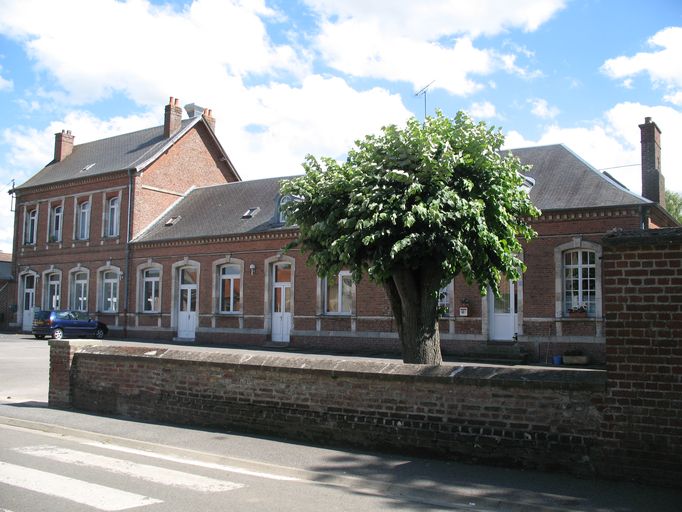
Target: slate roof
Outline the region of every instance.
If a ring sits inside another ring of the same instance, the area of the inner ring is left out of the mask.
[[[182,120],[180,130],[170,138],[163,138],[164,125],[159,126],[77,145],[73,146],[73,152],[66,158],[60,162],[52,162],[24,183],[16,187],[18,190],[31,187],[61,182],[81,178],[101,175],[113,172],[131,169],[141,170],[201,120],[201,115],[193,118]]]
[[[196,189],[180,200],[155,223],[137,238],[135,242],[151,242],[237,234],[257,233],[285,228],[276,221],[280,182],[289,178],[275,178],[238,182]],[[562,144],[511,150],[522,162],[533,166],[527,175],[534,179],[535,183],[530,194],[534,204],[544,211],[555,210],[650,204],[652,202],[633,193],[589,165]],[[242,219],[242,215],[251,207],[261,209],[250,219]],[[166,225],[167,220],[180,216],[179,220],[173,225]]]
[[[278,203],[280,183],[288,178],[279,177],[266,179],[236,182],[194,189],[172,207],[153,224],[136,238],[133,242],[152,242],[166,240],[177,240],[238,234],[257,233],[286,228],[283,224],[278,222]],[[241,216],[251,208],[259,208],[250,218],[245,219]],[[178,219],[173,223],[166,223],[170,219]]]
[[[601,207],[651,204],[652,202],[634,193],[591,166],[562,144],[551,145],[508,150],[514,155],[518,157],[523,164],[529,164],[533,166],[526,175],[534,179],[535,183],[530,193],[530,197],[534,204],[543,211],[552,210],[579,209]]]

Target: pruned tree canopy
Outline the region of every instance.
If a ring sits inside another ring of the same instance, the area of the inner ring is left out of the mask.
[[[351,149],[345,162],[308,156],[304,163],[305,175],[284,183],[281,193],[299,198],[285,205],[288,222],[298,225],[300,232],[297,243],[308,253],[309,261],[321,276],[330,276],[343,269],[350,270],[356,283],[365,275],[385,288],[395,316],[406,362],[441,363],[437,318],[438,289],[461,273],[469,283],[477,283],[483,295],[489,286],[497,294],[501,275],[517,280],[522,270],[520,237],[530,239],[534,233],[527,221],[539,213],[529,200],[523,177],[524,168],[516,157],[499,152],[504,140],[500,131],[474,122],[462,111],[450,119],[439,112],[422,123],[412,118],[405,128],[386,126],[380,135],[368,135]]]

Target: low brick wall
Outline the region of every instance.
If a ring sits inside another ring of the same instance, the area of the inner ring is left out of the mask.
[[[246,356],[240,354],[131,347],[92,346],[75,349],[69,380],[71,403],[76,409],[139,419],[237,430],[315,442],[532,468],[561,469],[585,475],[594,471],[592,459],[602,418],[605,377],[604,371],[446,364],[435,368],[400,363],[260,355]],[[51,341],[52,351],[68,352],[69,341]]]

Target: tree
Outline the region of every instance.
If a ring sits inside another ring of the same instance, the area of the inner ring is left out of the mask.
[[[482,123],[475,124],[463,111],[450,119],[439,112],[433,117],[427,117],[423,124],[412,118],[403,129],[394,125],[383,128],[381,135],[368,135],[351,149],[345,162],[340,163],[331,158],[307,156],[303,165],[306,174],[283,184],[282,194],[298,198],[285,206],[287,221],[298,226],[299,234],[296,244],[308,253],[308,263],[313,265],[320,276],[332,276],[343,269],[349,269],[356,283],[366,274],[370,280],[384,287],[392,309],[401,343],[404,363],[437,364],[442,363],[437,311],[439,290],[460,272],[469,283],[477,282],[483,295],[489,286],[498,295],[501,275],[518,280],[523,264],[519,257],[521,247],[518,237],[530,238],[535,235],[527,220],[539,214],[522,188],[524,168],[516,157],[499,152],[504,140],[501,132]]]
[[[669,190],[665,190],[665,195],[666,209],[670,214],[678,223],[682,224],[682,196],[678,193]]]

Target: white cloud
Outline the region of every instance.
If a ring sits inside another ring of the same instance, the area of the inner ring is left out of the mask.
[[[488,101],[482,102],[476,102],[471,104],[468,110],[469,114],[474,118],[492,119],[498,117],[497,113],[496,108],[492,103]]]
[[[562,143],[568,147],[597,169],[608,169],[609,173],[636,193],[641,193],[641,153],[639,124],[643,124],[645,116],[651,117],[661,130],[661,166],[666,182],[666,188],[678,192],[682,192],[682,146],[675,142],[682,139],[682,113],[675,109],[663,106],[650,106],[637,103],[620,103],[603,114],[602,118],[586,126],[568,128],[553,124],[536,140],[529,140],[516,131],[510,131],[506,137],[505,147],[510,148]]]
[[[422,0],[415,2],[388,0],[374,0],[369,2],[365,0],[304,0],[306,4],[323,16],[328,19],[338,18],[341,23],[353,18],[378,22],[377,26],[382,32],[392,34],[401,34],[406,37],[418,40],[434,40],[455,34],[467,34],[474,37],[481,35],[495,35],[510,29],[519,28],[525,31],[534,31],[564,7],[565,0],[517,0],[513,2],[506,0],[480,0],[473,2],[442,0]]]
[[[624,84],[627,88],[633,84],[631,78],[641,73],[647,73],[654,84],[663,86],[671,93],[664,98],[678,105],[682,91],[682,27],[669,27],[656,33],[648,42],[654,50],[650,52],[640,52],[631,57],[621,56],[608,60],[603,64],[602,69],[608,76],[618,79],[625,78]]]
[[[455,95],[468,95],[483,88],[484,84],[472,78],[477,75],[482,76],[501,70],[527,78],[538,77],[540,72],[529,70],[518,64],[518,55],[529,57],[529,51],[521,46],[506,45],[512,53],[476,47],[473,42],[475,37],[482,34],[494,35],[510,28],[534,30],[564,6],[562,1],[542,1],[530,0],[513,3],[493,0],[478,2],[449,2],[441,0],[430,0],[425,2],[353,1],[310,0],[306,2],[322,16],[316,45],[323,58],[329,65],[342,72],[357,76],[409,82],[416,89],[426,82],[435,79],[434,88],[441,88]]]
[[[13,89],[13,85],[14,85],[12,81],[8,79],[5,79],[1,74],[0,77],[0,92],[5,91],[10,91]],[[0,71],[2,71],[2,66],[0,66]]]
[[[540,98],[528,99],[528,101],[532,106],[531,110],[532,114],[540,118],[545,119],[552,119],[560,113],[559,109],[553,106],[550,106],[547,100]]]
[[[276,76],[279,72],[302,77],[309,67],[290,46],[274,44],[268,37],[263,20],[276,14],[266,7],[263,0],[248,2],[213,0],[196,0],[189,6],[177,11],[167,7],[157,7],[144,0],[113,1],[73,0],[66,9],[63,4],[36,0],[7,0],[0,14],[0,31],[22,43],[39,69],[48,72],[62,89],[64,94],[60,99],[83,105],[107,97],[114,92],[122,92],[138,104],[149,105],[156,103],[159,98],[173,93],[185,98],[194,93],[196,98],[208,97],[225,85],[229,94],[230,82],[239,82],[247,77]]]

